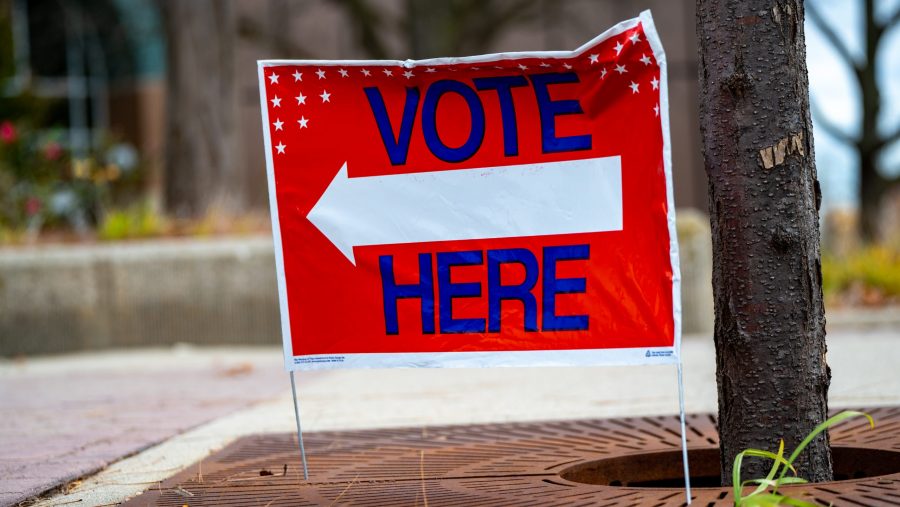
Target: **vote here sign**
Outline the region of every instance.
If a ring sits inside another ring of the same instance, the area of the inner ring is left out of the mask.
[[[480,366],[666,363],[678,361],[680,334],[679,276],[671,177],[665,56],[648,11],[618,25],[573,52],[512,53],[418,61],[259,61],[263,126],[287,368]]]

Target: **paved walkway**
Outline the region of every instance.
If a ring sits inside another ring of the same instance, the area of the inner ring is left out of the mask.
[[[678,412],[674,367],[656,367],[463,369],[459,370],[352,370],[298,374],[304,431],[389,427],[664,414]],[[37,505],[111,505],[135,495],[245,434],[294,431],[294,421],[288,385],[280,364],[280,350],[259,351],[253,360],[239,351],[227,357],[241,357],[256,364],[253,375],[237,376],[225,374],[231,364],[219,359],[219,366],[206,369],[205,375],[183,377],[173,384],[197,394],[182,397],[180,403],[160,403],[147,408],[155,422],[202,412],[232,397],[243,405],[275,394],[277,398],[211,421],[110,466],[64,492],[41,501]],[[900,363],[900,330],[876,329],[856,332],[842,331],[829,333],[829,361],[834,375],[830,397],[833,408],[900,404],[900,377],[895,366]],[[687,406],[689,412],[716,411],[713,346],[709,337],[688,337],[683,341]],[[21,398],[36,400],[39,390],[30,391],[40,373],[16,384]],[[1,397],[5,409],[9,380],[18,379],[9,366],[0,369]],[[142,352],[131,353],[132,364],[149,368],[156,363]],[[33,454],[43,453],[47,446],[33,441],[21,451]],[[54,365],[36,363],[31,366],[45,373],[58,370],[65,358]],[[107,431],[122,435],[122,420],[110,424]],[[122,400],[141,400],[146,394],[140,389]],[[115,403],[108,404],[108,415],[116,416]],[[179,364],[178,371],[188,371],[188,361]],[[205,355],[207,351],[193,351],[195,360]],[[28,429],[17,428],[18,435],[29,435]],[[169,426],[164,431],[173,434],[179,430]],[[83,360],[71,360],[70,364],[83,364]],[[7,441],[5,428],[0,444]],[[0,457],[7,454],[0,446]],[[2,490],[10,489],[4,481]]]
[[[0,490],[0,505],[15,504],[57,486],[104,468],[111,463],[206,422],[283,393],[285,382],[280,359],[272,349],[201,350],[182,347],[168,350],[83,354],[27,361],[0,363]]]

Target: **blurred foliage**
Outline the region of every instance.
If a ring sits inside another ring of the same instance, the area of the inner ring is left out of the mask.
[[[118,143],[112,138],[100,139],[93,153],[83,157],[75,157],[67,146],[68,135],[58,111],[66,106],[64,99],[36,97],[30,90],[28,83],[15,82],[10,1],[0,0],[0,114],[0,243],[32,241],[43,231],[50,229],[73,231],[80,236],[90,236],[94,227],[103,219],[106,208],[133,200],[140,195],[142,173],[137,155],[130,146]]]
[[[118,240],[153,237],[163,234],[169,229],[167,219],[155,211],[151,205],[145,202],[122,209],[109,210],[104,216],[98,228],[98,238],[104,240]]]
[[[122,145],[112,144],[98,155],[76,159],[64,145],[63,132],[58,129],[38,129],[30,127],[31,122],[27,119],[18,124],[4,118],[0,123],[0,231],[0,241],[34,240],[45,229],[67,229],[85,237],[102,220],[106,210],[117,203],[133,200],[140,193],[142,173],[134,167],[125,170],[115,161]]]
[[[864,305],[873,306],[894,303],[900,300],[900,249],[891,246],[880,245],[861,248],[842,256],[824,254],[822,260],[823,289],[826,297],[830,303],[838,305]]]

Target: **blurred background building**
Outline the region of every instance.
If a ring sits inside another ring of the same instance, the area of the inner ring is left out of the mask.
[[[681,215],[686,332],[706,332],[711,322],[706,178],[700,154],[694,0],[0,0],[0,355],[180,341],[278,342],[277,308],[267,232],[267,200],[256,64],[260,58],[401,59],[511,51],[574,49],[616,23],[651,8],[668,57],[675,196]],[[900,2],[891,0],[809,0],[807,36],[818,167],[824,195],[825,283],[832,306],[896,304],[900,289],[897,243],[900,239],[900,141],[900,30],[896,30]],[[176,236],[206,239],[158,240],[120,247],[123,239]],[[217,234],[229,235],[225,241],[208,239]]]

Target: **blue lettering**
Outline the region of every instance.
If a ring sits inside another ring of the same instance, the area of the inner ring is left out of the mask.
[[[552,84],[575,83],[579,82],[577,74],[573,72],[565,73],[551,73],[534,75],[530,76],[532,81],[539,110],[542,135],[542,147],[543,153],[552,153],[570,151],[587,150],[591,149],[592,139],[590,134],[564,137],[556,137],[555,117],[560,115],[583,114],[582,108],[577,100],[551,100],[548,87]]]
[[[395,140],[393,129],[380,90],[375,87],[368,87],[364,89],[374,116],[384,145],[392,165],[400,165],[406,163],[411,137],[414,122],[420,94],[417,88],[407,88],[406,97],[400,129]]]
[[[557,279],[556,274],[556,265],[558,261],[589,259],[589,245],[575,245],[571,246],[563,246],[545,247],[543,253],[542,318],[542,331],[588,330],[588,315],[560,316],[556,315],[556,294],[584,293],[586,289],[586,278],[577,278]]]
[[[524,305],[524,330],[529,331],[537,331],[537,305],[535,296],[531,293],[537,282],[539,269],[536,257],[530,250],[519,248],[515,249],[489,250],[487,254],[488,284],[488,332],[501,332],[501,305],[503,300],[518,300]],[[501,266],[505,263],[514,263],[519,264],[525,268],[525,278],[519,285],[503,285],[501,281]]]
[[[379,266],[382,280],[383,300],[386,334],[394,335],[399,333],[397,304],[397,299],[418,298],[421,302],[422,334],[433,334],[435,330],[434,319],[434,299],[431,254],[421,253],[418,258],[420,280],[418,284],[398,285],[395,281],[393,265],[393,256],[387,255],[379,256]]]
[[[451,283],[451,267],[456,266],[479,265],[483,263],[483,256],[481,251],[465,251],[463,252],[449,252],[437,254],[437,271],[440,302],[439,307],[440,333],[483,333],[485,329],[485,319],[453,319],[452,314],[452,301],[456,298],[464,298],[479,297],[481,293],[481,283]]]
[[[474,155],[480,147],[483,140],[485,129],[485,116],[483,107],[476,92],[467,86],[459,82],[450,80],[442,80],[434,83],[429,87],[424,100],[422,113],[422,126],[424,138],[429,149],[435,156],[446,162],[460,162],[466,160]],[[465,143],[457,148],[450,148],[443,143],[438,134],[436,112],[440,98],[447,92],[454,92],[461,96],[466,102],[470,113],[471,125],[469,136]]]
[[[511,92],[511,88],[525,86],[529,83],[523,76],[502,76],[500,77],[477,78],[472,80],[478,90],[485,90],[496,89],[498,97],[504,136],[504,156],[518,156],[518,137],[516,117],[514,103]]]

